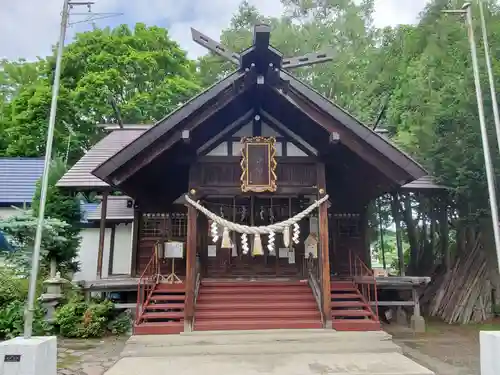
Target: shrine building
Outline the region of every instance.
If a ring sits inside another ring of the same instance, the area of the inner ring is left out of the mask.
[[[103,198],[99,208],[99,237],[91,257],[95,279],[86,281],[92,285],[114,285],[136,294],[136,320],[133,331],[137,334],[160,334],[199,330],[305,328],[322,328],[342,330],[380,330],[376,278],[372,270],[369,250],[367,207],[376,198],[425,177],[427,173],[424,168],[386,139],[298,79],[290,72],[293,67],[330,60],[327,55],[313,54],[300,58],[286,58],[269,44],[270,28],[264,25],[255,26],[253,46],[239,54],[229,52],[213,41],[194,31],[195,40],[237,64],[236,70],[153,125],[117,125],[62,177],[57,185],[79,191],[98,191]],[[128,221],[131,238],[118,246],[108,229]],[[113,275],[112,268],[118,261],[126,274]]]

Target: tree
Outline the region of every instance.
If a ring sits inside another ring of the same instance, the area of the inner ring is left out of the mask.
[[[176,43],[170,40],[166,29],[137,24],[133,30],[124,24],[113,29],[97,29],[76,35],[75,40],[64,48],[61,82],[55,131],[54,148],[55,155],[65,155],[69,150],[69,165],[74,162],[102,136],[95,124],[118,122],[109,100],[116,100],[124,123],[151,123],[160,119],[196,94],[200,89],[194,63],[190,61]],[[43,156],[45,151],[45,139],[49,117],[55,57],[51,56],[36,63],[3,61],[0,67],[0,130],[3,135],[0,139],[0,155],[11,156]]]
[[[45,210],[45,217],[52,219],[56,219],[65,224],[65,230],[62,234],[66,239],[61,248],[53,248],[49,255],[52,260],[64,267],[71,267],[75,271],[78,265],[74,263],[81,241],[80,233],[81,219],[81,212],[80,201],[70,192],[56,186],[57,182],[66,173],[68,169],[63,160],[58,157],[52,161],[49,173],[49,177]],[[34,216],[38,217],[41,189],[41,179],[37,184],[36,190],[32,202],[32,211]],[[54,273],[53,269],[50,270]]]

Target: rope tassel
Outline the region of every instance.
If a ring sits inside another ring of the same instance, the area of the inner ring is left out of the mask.
[[[247,234],[243,233],[241,236],[241,240],[243,253],[244,255],[248,254],[249,251],[248,240]]]
[[[211,228],[211,232],[213,243],[215,243],[217,242],[219,237],[218,234],[218,224],[214,221],[212,221]]]
[[[288,226],[284,228],[283,233],[283,239],[284,245],[287,249],[290,245],[290,229]]]
[[[229,229],[226,227],[224,227],[223,230],[221,246],[221,248],[223,248],[227,249],[232,248],[232,245],[231,240],[229,234]]]
[[[300,230],[300,226],[296,223],[294,223],[293,234],[292,241],[296,244],[300,243],[299,242]]]
[[[254,237],[254,239],[252,251],[252,256],[260,256],[264,254],[262,246],[262,242],[261,239],[260,234],[255,234]]]
[[[275,234],[274,232],[270,232],[268,238],[268,246],[267,244],[268,249],[271,254],[274,254],[274,250]]]

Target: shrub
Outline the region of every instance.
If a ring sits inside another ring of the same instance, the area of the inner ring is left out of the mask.
[[[9,339],[21,335],[24,331],[24,314],[25,304],[23,301],[15,300],[5,305],[0,308],[0,339]],[[47,334],[51,331],[51,327],[45,320],[45,313],[42,307],[37,302],[34,314],[33,325],[33,335],[42,336]]]
[[[111,320],[108,326],[109,331],[113,334],[116,335],[123,335],[129,332],[131,328],[132,320],[132,318],[130,312],[126,311],[125,311],[116,316],[115,318]]]
[[[113,303],[107,300],[102,302],[92,302],[88,303],[84,301],[79,296],[73,298],[66,304],[60,307],[56,313],[56,324],[59,328],[60,334],[66,337],[75,338],[81,338],[102,337],[106,332],[108,324],[110,320],[113,308]]]
[[[11,302],[16,301],[23,301],[26,299],[28,292],[28,286],[29,282],[27,278],[23,278],[17,275],[14,270],[10,269],[6,267],[0,267],[0,310],[2,310],[5,306]]]

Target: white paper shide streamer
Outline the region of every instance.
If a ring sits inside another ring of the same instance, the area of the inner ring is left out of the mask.
[[[249,252],[248,235],[253,235],[252,256],[264,255],[264,248],[263,250],[261,235],[268,235],[268,243],[267,248],[270,253],[274,253],[275,249],[275,237],[276,233],[282,233],[285,247],[289,247],[290,243],[290,227],[293,226],[292,242],[297,245],[300,241],[300,227],[297,223],[310,214],[315,209],[328,200],[329,196],[327,195],[316,201],[304,210],[296,215],[284,221],[264,226],[253,227],[231,222],[215,214],[204,207],[199,202],[192,200],[187,194],[185,198],[187,202],[212,220],[211,229],[212,242],[216,243],[219,237],[218,230],[218,226],[223,227],[222,240],[221,247],[230,249],[234,246],[230,237],[230,230],[241,234],[242,253],[246,255]]]

